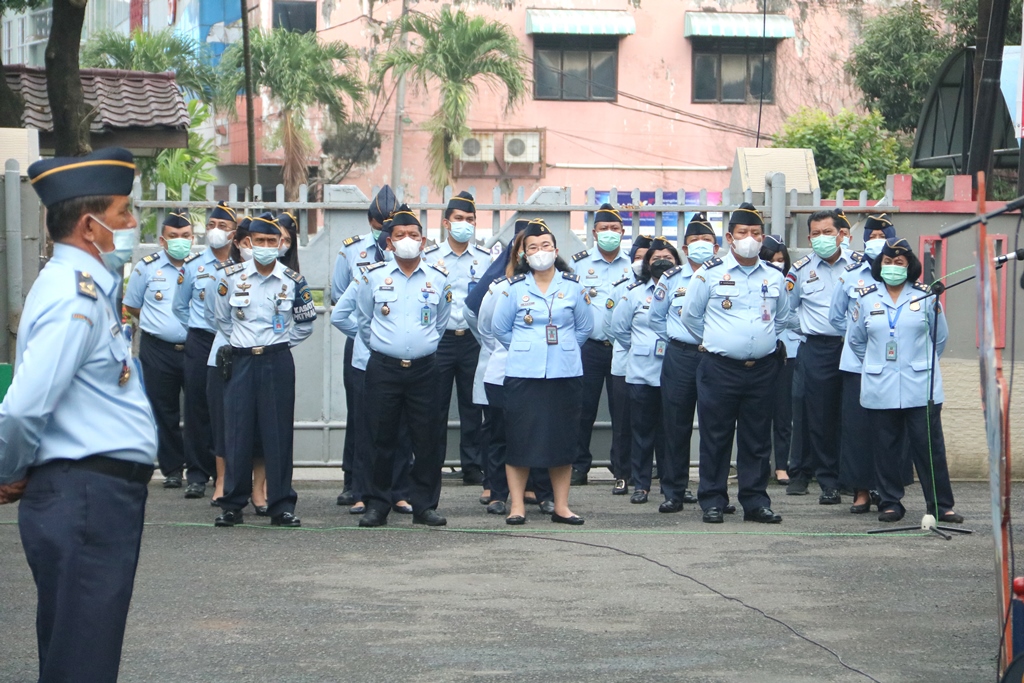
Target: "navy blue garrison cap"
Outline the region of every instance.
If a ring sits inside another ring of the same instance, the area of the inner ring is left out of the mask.
[[[379,223],[383,223],[388,218],[396,211],[397,203],[397,198],[389,185],[384,185],[379,191],[370,206],[368,212],[370,217]]]
[[[211,219],[225,220],[233,222],[237,221],[235,210],[227,205],[225,201],[220,201],[216,207],[211,211],[210,218]]]
[[[291,232],[297,231],[298,227],[298,222],[293,214],[288,211],[281,211],[276,218],[277,223],[282,227]]]
[[[168,213],[162,224],[164,227],[181,228],[192,226],[188,211],[185,209],[177,209]]]
[[[258,216],[253,218],[249,226],[249,234],[268,234],[277,236],[281,235],[279,225],[271,212],[266,212]]]
[[[462,191],[451,197],[447,205],[447,210],[458,210],[467,213],[476,214],[476,208],[473,196],[467,191]]]
[[[28,172],[31,184],[45,206],[49,207],[67,200],[90,196],[127,196],[131,195],[135,172],[134,156],[128,151],[120,148],[105,148],[81,157],[58,157],[37,161],[29,167]]]

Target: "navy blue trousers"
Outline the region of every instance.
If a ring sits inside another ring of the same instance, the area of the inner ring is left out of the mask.
[[[505,390],[503,385],[484,383],[485,390],[488,402],[485,412],[487,416],[485,422],[488,426],[486,444],[485,474],[491,492],[490,501],[507,501],[509,494],[509,490],[505,465],[506,443],[505,428]]]
[[[345,392],[346,412],[349,426],[346,430],[344,441],[342,462],[343,480],[343,490],[353,489],[353,471],[356,454],[357,427],[352,426],[357,422],[354,416],[358,410],[355,398],[356,390],[354,385],[355,374],[364,372],[352,366],[352,360],[354,349],[354,340],[346,337],[343,355],[343,384]]]
[[[822,490],[836,490],[839,486],[839,464],[842,415],[842,398],[843,380],[839,366],[843,345],[842,337],[809,335],[798,351],[799,361],[803,369],[805,382],[805,413],[811,458],[815,475]],[[809,480],[811,472],[807,462],[797,476]]]
[[[875,468],[874,445],[873,433],[875,426],[872,422],[870,412],[860,405],[861,374],[843,371],[843,415],[840,469],[840,480],[844,485],[857,490],[875,490],[877,483]]]
[[[652,472],[655,449],[657,449],[662,462],[666,459],[660,455],[664,453],[663,401],[660,387],[638,384],[629,384],[629,399],[632,405],[630,412],[632,440],[631,447],[631,478],[635,488],[650,492],[652,483]]]
[[[803,476],[809,479],[813,471],[805,411],[806,381],[802,364],[798,357],[787,361],[787,365],[793,365],[792,388],[792,429],[789,456],[789,466],[788,471],[790,478]]]
[[[667,347],[661,373],[662,408],[665,444],[664,456],[659,455],[659,471],[662,491],[667,499],[682,499],[684,492],[688,489],[691,463],[691,445],[694,417],[698,402],[697,373],[705,353],[698,351],[696,346],[673,341]]]
[[[610,414],[615,414],[611,368],[613,349],[612,344],[588,339],[581,348],[581,358],[583,370],[582,383],[582,402],[579,435],[579,445],[577,457],[573,465],[574,469],[589,473],[593,460],[593,455],[590,450],[590,442],[600,403],[602,387],[607,391]]]
[[[148,486],[104,474],[73,468],[61,461],[31,469],[28,484],[18,510],[19,532],[37,589],[38,598],[36,620],[40,683],[65,683],[72,681],[111,683],[117,680],[126,621],[131,601],[143,527]]]
[[[268,515],[273,516],[296,510],[297,494],[292,487],[294,402],[295,398],[295,369],[290,349],[285,348],[257,355],[234,354],[232,378],[225,384],[226,453],[224,494],[219,503],[223,510],[239,510],[247,505],[252,493],[252,467],[257,440],[262,448],[266,468]]]
[[[399,426],[405,422],[415,456],[410,473],[410,495],[408,499],[417,514],[437,507],[440,495],[443,457],[437,446],[437,367],[434,355],[414,360],[410,367],[401,367],[400,361],[372,351],[365,374],[366,405],[374,408],[369,417],[373,445],[371,490],[363,496],[369,506],[382,511],[391,511],[390,491],[395,469],[395,459],[404,455]]]
[[[729,502],[727,488],[733,440],[735,436],[737,451],[738,499],[744,510],[749,512],[759,507],[770,507],[770,499],[766,491],[770,471],[771,435],[775,381],[778,373],[779,362],[772,355],[757,361],[748,368],[742,362],[707,352],[697,370],[698,394],[697,410],[700,433],[700,449],[698,499],[702,509],[722,508]]]
[[[438,429],[438,443],[442,465],[447,453],[448,419],[454,381],[457,395],[460,426],[460,463],[463,473],[484,471],[481,433],[483,414],[481,406],[473,404],[473,390],[474,378],[479,356],[480,347],[474,336],[467,331],[459,336],[452,330],[444,333],[439,342],[436,354],[438,378],[438,406],[440,410]]]
[[[372,412],[366,402],[365,371],[353,367],[351,381],[353,404],[352,412],[348,413],[349,430],[353,436],[352,477],[351,489],[357,501],[367,502],[372,488],[373,466],[373,441],[371,431]],[[408,434],[408,430],[404,423],[399,426],[400,438],[400,456],[394,459],[392,480],[389,489],[389,498],[392,503],[408,499],[410,492],[409,475],[413,460],[411,443]],[[346,433],[346,444],[349,437]]]
[[[184,385],[184,352],[175,350],[174,345],[142,331],[140,342],[139,359],[143,369],[144,389],[153,411],[158,432],[158,461],[161,472],[166,476],[173,475],[181,477],[185,464],[183,437],[181,426],[181,398]]]
[[[874,448],[877,489],[881,499],[880,510],[905,509],[902,504],[907,459],[912,459],[930,513],[937,516],[954,509],[954,500],[948,470],[941,418],[942,404],[935,404],[928,415],[926,407],[886,410],[866,409],[874,437]],[[929,453],[929,428],[931,440],[931,453]],[[938,512],[934,511],[936,498],[938,502]]]
[[[614,411],[611,415],[612,429],[611,464],[611,471],[615,479],[630,480],[632,475],[631,457],[633,440],[631,420],[631,413],[630,390],[624,376],[612,375],[609,407],[614,406]]]
[[[216,335],[205,330],[190,328],[185,344],[184,359],[184,456],[187,467],[187,479],[189,483],[205,483],[216,476],[216,471],[213,435],[211,427],[211,411],[207,397],[208,368],[207,361]]]
[[[774,458],[774,469],[788,471],[794,424],[793,405],[793,379],[797,363],[796,358],[789,359],[779,370],[776,385],[772,423],[772,438]]]

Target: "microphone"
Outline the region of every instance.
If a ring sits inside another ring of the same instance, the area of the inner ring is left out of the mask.
[[[1005,264],[1009,261],[1020,260],[1024,260],[1024,248],[1022,248],[1017,250],[994,258],[994,262],[997,266]]]

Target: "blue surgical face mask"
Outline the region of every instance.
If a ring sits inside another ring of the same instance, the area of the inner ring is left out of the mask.
[[[278,247],[253,246],[253,256],[256,262],[262,265],[269,265],[275,262],[278,257]]]
[[[190,253],[193,241],[189,238],[164,238],[166,245],[166,252],[171,259],[178,260],[184,260]]]
[[[865,242],[865,254],[872,260],[876,258],[880,255],[881,251],[887,241],[884,239],[873,239]]]
[[[371,232],[373,239],[375,242],[379,241],[380,237],[382,233],[382,230],[374,229],[371,228]]]
[[[849,249],[851,245],[851,241],[849,237],[845,235],[841,238],[841,248]]]
[[[382,255],[385,262],[389,262],[393,261],[394,257],[394,252],[390,250],[384,249],[382,251]]]
[[[113,237],[114,249],[109,252],[103,252],[97,245],[97,250],[102,261],[109,271],[116,273],[120,273],[124,266],[131,261],[134,249],[138,242],[137,234],[135,229],[124,229],[116,230],[111,228],[93,214],[88,216],[111,233]]]
[[[453,221],[450,225],[449,233],[456,242],[463,243],[467,243],[473,236],[475,229],[473,225],[465,221]]]
[[[618,249],[621,243],[621,235],[613,230],[606,230],[597,233],[597,243],[599,248],[605,252],[612,252]]]
[[[898,286],[902,284],[907,280],[908,274],[908,268],[904,266],[894,265],[882,265],[880,272],[881,277],[885,283],[891,286]]]
[[[702,263],[712,258],[714,254],[714,244],[701,240],[692,243],[686,246],[688,259],[696,263]]]
[[[839,249],[837,244],[835,235],[820,235],[811,238],[811,244],[812,248],[817,255],[824,259],[831,258]]]

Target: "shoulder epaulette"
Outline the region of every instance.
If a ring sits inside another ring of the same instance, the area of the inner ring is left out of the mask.
[[[429,246],[423,250],[424,255],[425,254],[430,253],[439,249],[439,245],[435,244],[430,246]]]
[[[563,279],[578,283],[580,282],[580,277],[574,273],[563,272],[562,275]]]
[[[194,252],[184,259],[183,263],[188,263],[196,259],[200,256],[202,252]]]
[[[243,270],[246,264],[244,263],[238,263],[226,268],[223,275],[227,276],[232,275]]]
[[[525,280],[527,274],[523,273],[515,276],[508,280],[510,284],[514,284],[519,282]]]
[[[630,276],[625,276],[619,280],[612,283],[612,287],[616,287],[626,282],[630,279]]]
[[[228,260],[223,263],[217,263],[215,266],[215,270],[222,270],[230,266],[236,265],[233,259],[229,258]]]
[[[487,249],[479,245],[475,244],[473,246],[480,252],[489,256],[491,252]]]
[[[447,277],[449,273],[444,267],[434,264],[430,264],[429,267],[441,273]]]
[[[490,287],[495,287],[504,283],[508,281],[508,278],[503,277],[491,283]]]
[[[369,272],[378,268],[385,266],[387,262],[381,261],[365,267],[365,272]]]
[[[142,262],[148,265],[153,262],[159,257],[161,252],[158,251],[154,253],[147,256],[143,257]]]
[[[347,247],[353,245],[361,238],[357,236],[347,238],[343,242],[343,246]]]
[[[863,252],[851,252],[850,258],[854,263],[859,264],[864,261],[865,257]]]
[[[850,272],[854,270],[859,268],[862,264],[859,262],[854,262],[845,267],[845,271]]]
[[[705,269],[709,269],[717,266],[723,263],[722,259],[718,257],[714,257],[701,264]]]
[[[78,294],[95,300],[98,298],[94,281],[92,277],[88,272],[82,271],[75,271],[76,275],[77,289]]]
[[[683,266],[674,266],[674,267],[664,272],[662,277],[670,277],[681,272]]]
[[[931,293],[931,289],[929,286],[922,283],[915,282],[912,286],[913,288],[923,292]]]
[[[873,284],[866,287],[857,288],[855,291],[862,297],[868,294],[877,290],[877,285]]]
[[[588,251],[584,250],[575,254],[571,257],[574,262],[577,262],[582,259],[588,256]]]
[[[798,270],[807,265],[811,260],[810,256],[805,256],[798,260],[792,265],[792,269]]]
[[[285,275],[290,279],[296,282],[300,282],[303,280],[303,276],[299,273],[289,268],[285,268]]]
[[[640,281],[637,281],[627,286],[626,290],[631,290],[639,286],[646,284]]]

